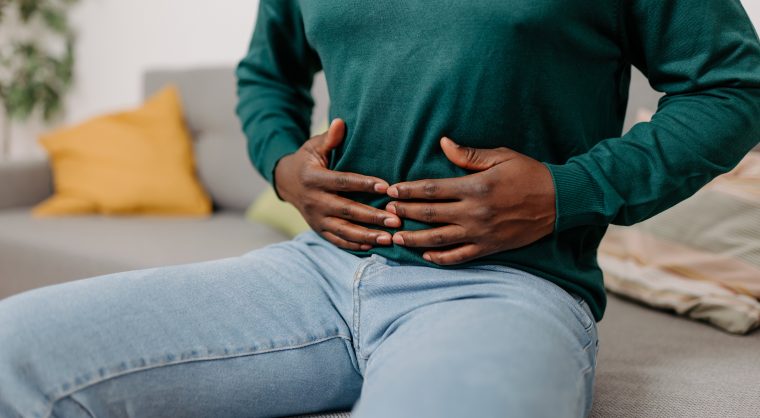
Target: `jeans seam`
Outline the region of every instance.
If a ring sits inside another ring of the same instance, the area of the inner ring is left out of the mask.
[[[362,262],[362,263],[357,269],[353,278],[353,293],[352,291],[353,303],[352,328],[354,334],[353,345],[357,358],[365,359],[361,353],[360,334],[360,315],[361,305],[360,301],[359,288],[363,274],[366,269],[370,264],[372,260],[369,258]]]
[[[90,418],[94,418],[96,417],[94,413],[86,406],[81,401],[77,400],[74,396],[76,394],[72,394],[67,397],[71,400],[71,401],[77,404],[80,408],[87,413]]]
[[[52,402],[45,407],[45,411],[41,416],[45,418],[50,418],[55,403],[80,391],[87,388],[104,382],[112,379],[139,372],[166,367],[196,362],[222,360],[245,357],[260,354],[283,351],[293,349],[302,348],[339,338],[345,340],[350,341],[350,337],[342,334],[327,336],[297,344],[250,351],[228,355],[208,356],[203,356],[147,366],[139,367],[121,371],[80,385],[58,395],[50,396],[44,396]]]
[[[594,370],[596,366],[596,353],[595,353],[590,364],[582,369],[582,373],[585,375]],[[592,340],[583,350],[585,354],[589,355],[589,349],[593,344],[594,343],[593,338]]]

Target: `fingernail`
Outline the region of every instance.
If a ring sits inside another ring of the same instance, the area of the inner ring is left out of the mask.
[[[458,144],[454,142],[451,138],[445,136],[441,138],[444,139],[442,140],[449,142],[451,145],[458,146]]]
[[[400,220],[396,218],[386,218],[383,222],[384,225],[388,227],[400,227]]]
[[[378,193],[385,193],[387,189],[388,186],[380,183],[378,183],[374,185],[374,191]]]
[[[378,236],[376,240],[378,244],[383,245],[390,245],[392,241],[392,239],[390,235],[386,235],[385,234]]]
[[[399,234],[394,234],[393,237],[393,242],[396,244],[400,245],[404,245],[405,243],[403,237]]]
[[[387,194],[392,197],[394,198],[398,198],[399,197],[398,190],[395,186],[392,186],[387,189]]]
[[[368,251],[368,250],[372,249],[372,246],[368,244],[362,244],[360,247],[360,249],[364,251]]]
[[[431,262],[432,260],[431,256],[427,253],[424,253],[423,256],[423,258],[427,261]]]
[[[388,203],[390,204],[386,205],[386,211],[391,212],[389,213],[397,214],[395,205],[392,203]],[[393,218],[389,218],[385,220],[388,221],[386,220],[391,219]]]

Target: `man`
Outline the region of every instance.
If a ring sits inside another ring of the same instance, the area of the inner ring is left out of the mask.
[[[262,0],[250,50],[238,68],[241,119],[253,162],[282,198],[296,206],[315,230],[237,258],[118,274],[34,291],[0,302],[0,416],[282,416],[353,407],[353,417],[581,417],[590,412],[597,345],[596,322],[603,316],[605,297],[595,251],[608,223],[632,224],[667,209],[737,163],[760,140],[760,43],[738,0],[577,0],[373,1]],[[638,66],[665,95],[654,118],[620,137],[631,64]],[[313,75],[322,68],[326,73],[334,120],[327,132],[307,140]]]

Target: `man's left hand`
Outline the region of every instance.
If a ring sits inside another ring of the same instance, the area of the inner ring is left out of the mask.
[[[432,179],[398,183],[388,188],[387,195],[395,199],[387,205],[386,210],[400,217],[444,225],[420,231],[398,231],[393,236],[393,243],[409,247],[432,248],[422,254],[424,259],[440,265],[452,265],[467,262],[490,254],[526,246],[553,232],[555,220],[555,192],[551,174],[545,165],[534,159],[507,148],[481,149],[460,146],[448,138],[442,138],[441,146],[448,159],[457,166],[476,172],[462,177],[442,179]]]

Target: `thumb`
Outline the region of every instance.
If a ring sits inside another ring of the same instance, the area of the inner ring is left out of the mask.
[[[486,149],[482,149],[463,146],[456,143],[448,137],[441,138],[441,147],[444,153],[451,162],[458,166],[469,170],[478,171],[483,171],[514,157],[515,152],[506,148]]]
[[[340,145],[345,137],[346,127],[345,123],[342,119],[336,118],[331,123],[327,132],[323,135],[323,139],[317,148],[320,154],[326,157],[328,156],[329,152]]]

